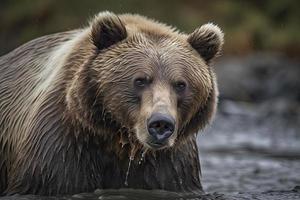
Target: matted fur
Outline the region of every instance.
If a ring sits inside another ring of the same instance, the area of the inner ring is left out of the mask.
[[[208,64],[219,52],[223,43],[223,36],[218,28],[208,25],[201,27],[190,35],[179,33],[173,28],[141,16],[128,14],[116,16],[112,13],[104,12],[96,16],[87,28],[42,37],[29,42],[0,58],[0,194],[41,194],[45,195],[70,194],[92,191],[97,188],[120,188],[125,187],[151,189],[163,189],[177,191],[202,191],[199,175],[200,169],[195,133],[204,127],[211,119],[214,113],[217,99],[217,91],[214,73]],[[144,149],[143,144],[135,134],[134,128],[136,124],[145,123],[138,120],[143,116],[149,115],[146,110],[151,111],[151,100],[160,86],[168,95],[170,108],[177,121],[177,132],[174,136],[171,147],[156,151],[150,149],[140,165],[139,160]],[[141,97],[135,96],[131,87],[132,79],[138,72],[148,73],[154,78],[153,87],[145,91]],[[184,77],[189,85],[188,91],[180,101],[168,80],[176,80]],[[129,159],[134,153],[135,155],[126,185],[125,180]],[[208,43],[209,53],[202,48]]]

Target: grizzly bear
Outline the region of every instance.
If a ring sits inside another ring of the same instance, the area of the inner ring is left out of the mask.
[[[71,194],[109,188],[114,189],[122,188],[161,189],[172,191],[201,191],[200,168],[195,134],[211,121],[215,111],[218,91],[211,61],[220,53],[223,42],[223,33],[216,25],[210,24],[203,25],[190,34],[181,33],[169,26],[141,16],[128,14],[116,15],[110,12],[102,12],[96,16],[86,28],[49,35],[31,41],[0,58],[0,195],[23,194],[35,194],[46,195]]]

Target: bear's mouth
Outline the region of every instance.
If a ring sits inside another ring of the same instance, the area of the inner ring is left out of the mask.
[[[141,144],[147,148],[155,150],[159,150],[167,148],[172,146],[175,140],[176,134],[172,134],[168,139],[162,140],[158,140],[151,136],[146,127],[144,128],[140,128],[136,127],[135,132],[136,138]]]
[[[146,142],[147,146],[148,144],[150,148],[157,150],[165,148],[167,146],[167,142],[151,142],[150,141]]]

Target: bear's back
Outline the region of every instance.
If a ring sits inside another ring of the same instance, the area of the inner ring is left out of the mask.
[[[70,40],[76,31],[59,33],[38,38],[27,43],[0,58],[0,142],[1,146],[6,146],[15,145],[21,139],[20,135],[24,133],[24,127],[23,127],[31,112],[34,112],[34,105],[38,106],[39,102],[43,95],[44,91],[51,85],[51,81],[54,77],[58,66],[55,60],[58,56],[56,52],[57,50],[59,54],[61,47]],[[59,55],[62,57],[65,55]],[[11,135],[13,135],[13,141]]]

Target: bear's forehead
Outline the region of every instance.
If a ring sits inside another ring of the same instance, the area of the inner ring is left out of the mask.
[[[158,36],[154,36],[147,34],[138,34],[129,39],[124,43],[129,43],[129,47],[127,51],[124,52],[125,60],[127,57],[129,61],[134,61],[137,63],[141,62],[151,66],[155,65],[154,66],[166,68],[171,67],[188,68],[190,69],[202,67],[206,68],[205,64],[199,55],[195,53],[193,49],[183,42],[173,37]],[[134,43],[134,45],[130,44]]]
[[[126,74],[131,76],[137,72],[147,74],[151,76],[162,75],[166,75],[166,77],[173,77],[173,79],[179,79],[181,75],[191,77],[195,75],[199,77],[204,74],[208,74],[207,67],[198,54],[193,52],[193,50],[177,39],[172,37],[154,37],[148,34],[137,34],[130,37],[113,47],[97,56],[96,62],[96,66],[104,66],[110,69],[109,72],[113,71],[121,73],[126,72]]]

